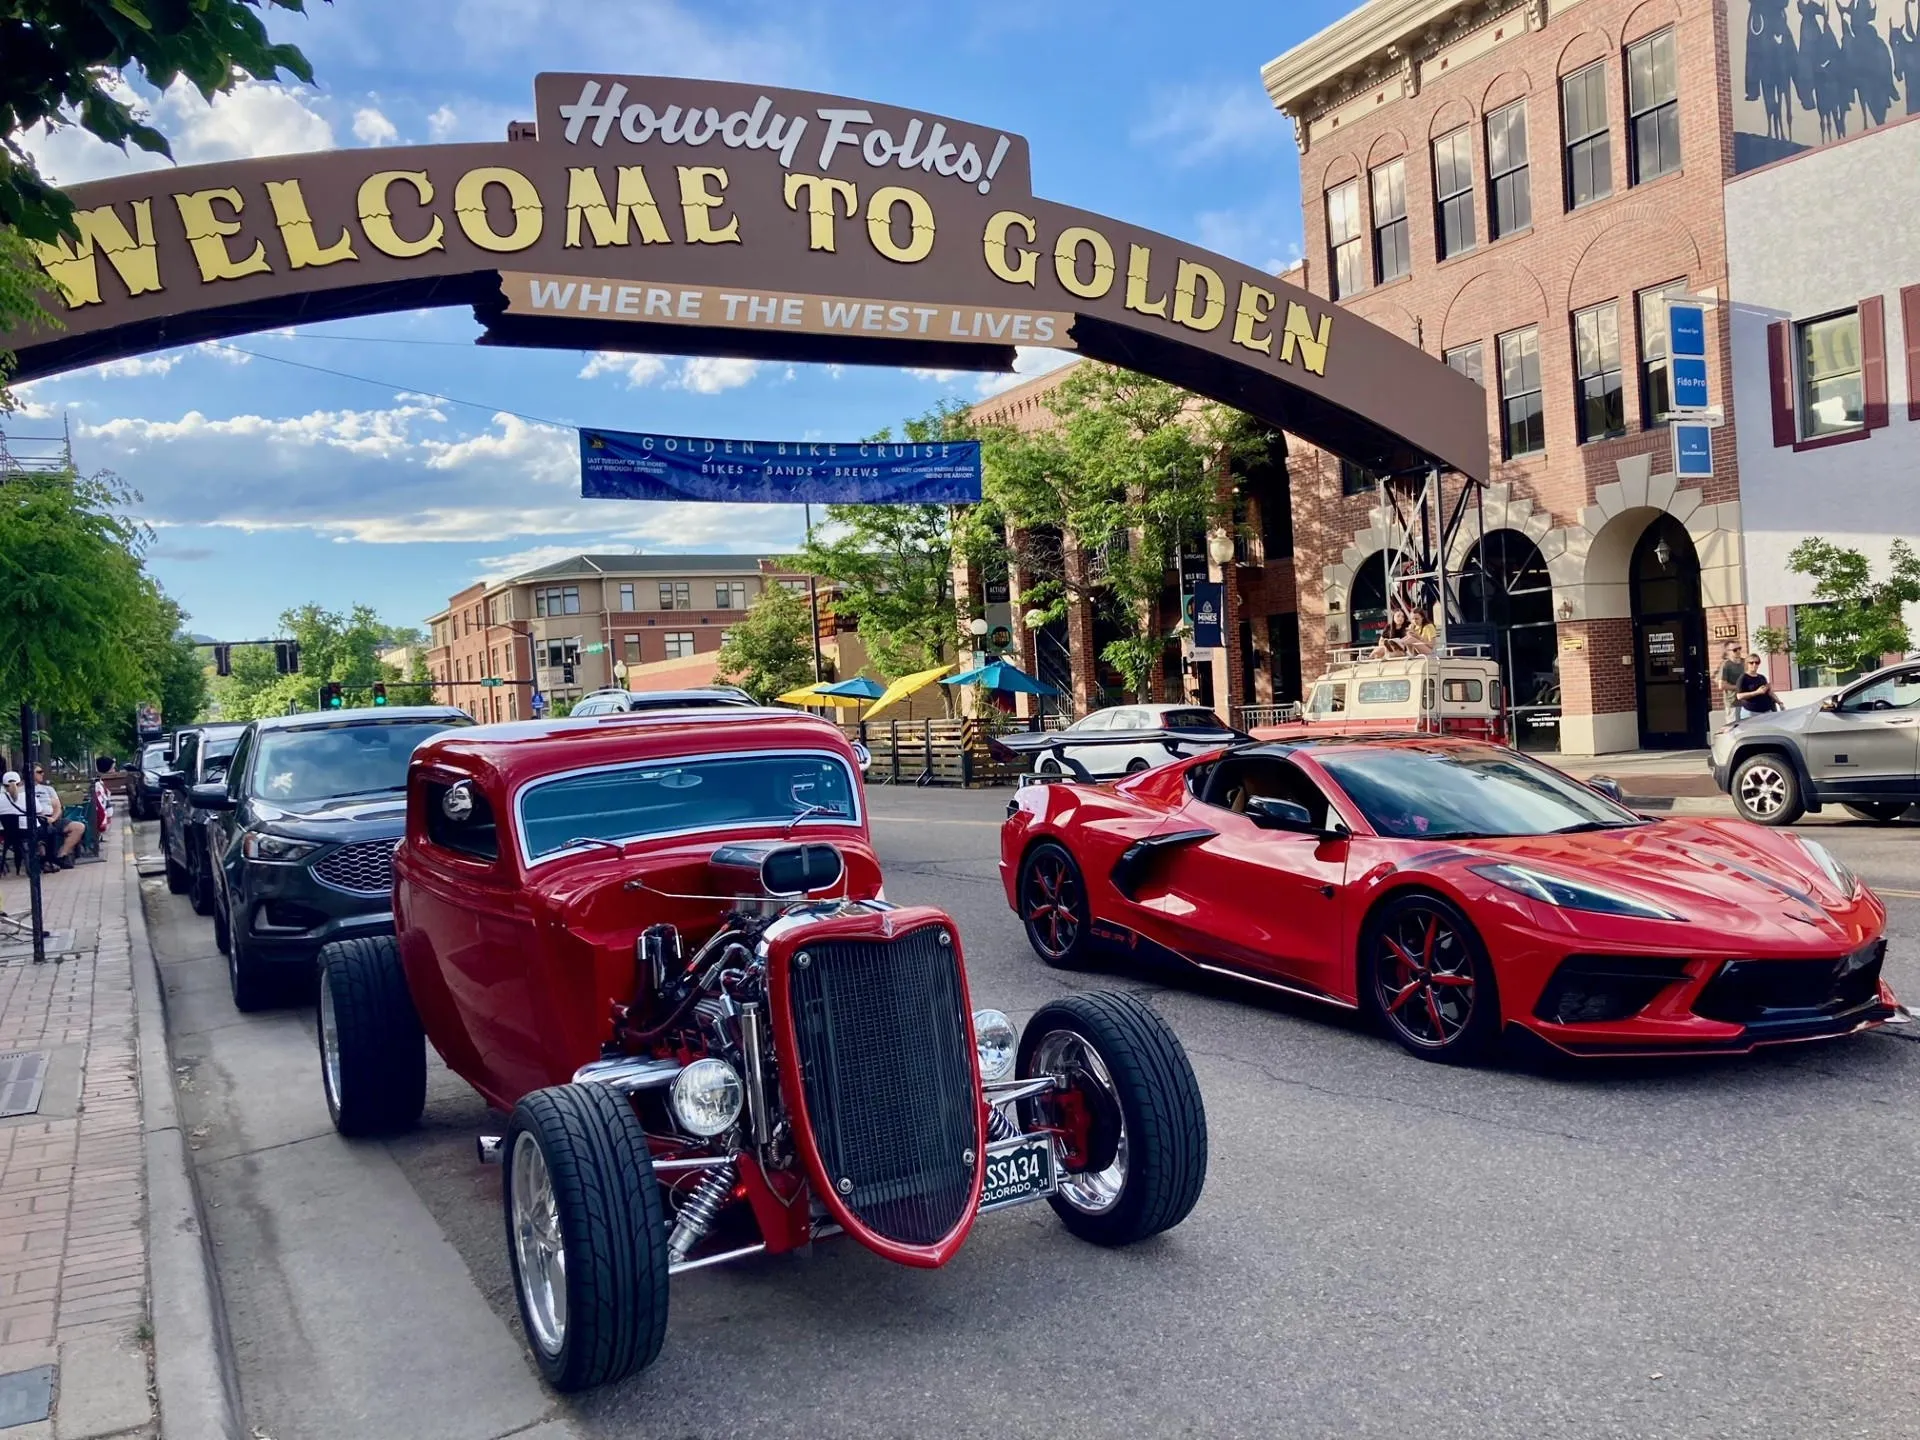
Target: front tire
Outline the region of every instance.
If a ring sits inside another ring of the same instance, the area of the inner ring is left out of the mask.
[[[335,941],[323,947],[318,956],[317,1034],[326,1100],[336,1131],[347,1136],[390,1134],[416,1126],[424,1109],[427,1073],[424,1036],[393,937],[379,936]]]
[[[628,1100],[603,1086],[581,1083],[533,1091],[516,1105],[505,1139],[503,1202],[509,1255],[522,1323],[541,1373],[556,1390],[574,1391],[618,1380],[651,1364],[663,1344],[668,1314],[668,1257],[663,1205],[644,1131]]]
[[[1024,1077],[1052,1073],[1071,1079],[1072,1088],[1025,1103],[1073,1139],[1056,1139],[1056,1160],[1062,1167],[1060,1188],[1049,1201],[1067,1229],[1080,1238],[1106,1247],[1132,1244],[1178,1225],[1191,1213],[1203,1190],[1208,1160],[1208,1137],[1203,1098],[1185,1050],[1165,1020],[1138,998],[1123,993],[1099,992],[1065,996],[1042,1007],[1027,1024],[1019,1044],[1017,1073]]]
[[[1048,840],[1033,848],[1022,861],[1017,889],[1021,916],[1031,948],[1049,967],[1067,970],[1085,969],[1091,962],[1090,912],[1085,881],[1072,855],[1060,844]]]
[[[1899,819],[1910,807],[1906,802],[1873,802],[1860,804],[1847,804],[1842,807],[1857,818],[1877,824],[1889,824]]]
[[[164,859],[166,884],[169,892],[177,895],[187,893],[191,882],[191,875],[187,868],[174,859],[164,823],[161,828],[160,847]]]
[[[190,904],[195,913],[204,916],[215,915],[217,901],[212,874],[212,857],[203,849],[196,851],[189,847],[189,885],[188,891]]]
[[[1130,776],[1144,772],[1150,768],[1150,764],[1145,758],[1136,757],[1126,765],[1125,774]]]
[[[1789,826],[1805,813],[1798,780],[1793,767],[1783,755],[1769,751],[1747,757],[1734,769],[1729,789],[1736,811],[1743,818],[1755,823],[1772,826]]]
[[[1497,983],[1485,947],[1464,914],[1446,900],[1423,891],[1390,898],[1369,920],[1362,938],[1362,997],[1396,1042],[1419,1058],[1451,1064],[1472,1064],[1486,1057],[1499,1036],[1501,1020]]]

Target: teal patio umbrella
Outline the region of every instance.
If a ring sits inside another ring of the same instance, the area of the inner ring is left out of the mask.
[[[817,687],[814,694],[848,697],[863,700],[877,699],[886,692],[886,684],[864,676]]]
[[[1046,696],[1056,696],[1061,693],[1055,688],[1027,674],[1014,665],[1004,661],[995,661],[985,665],[942,680],[942,684],[951,686],[978,685],[990,690]]]

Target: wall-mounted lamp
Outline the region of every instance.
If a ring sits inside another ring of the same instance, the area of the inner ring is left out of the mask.
[[[1672,549],[1668,542],[1663,537],[1654,548],[1654,557],[1661,568],[1666,569],[1669,565],[1672,558]]]
[[[1208,540],[1208,556],[1216,566],[1226,566],[1234,559],[1235,545],[1232,537],[1224,533],[1215,533]]]
[[[1563,599],[1558,608],[1558,614],[1561,621],[1569,621],[1573,618],[1574,610],[1570,600]]]

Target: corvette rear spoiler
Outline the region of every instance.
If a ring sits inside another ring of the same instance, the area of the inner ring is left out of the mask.
[[[1079,780],[1092,782],[1095,778],[1082,763],[1064,753],[1069,748],[1075,749],[1160,744],[1172,758],[1180,758],[1195,752],[1253,742],[1254,737],[1242,731],[1224,726],[1214,731],[1180,731],[1153,729],[1099,732],[1079,735],[1056,731],[1016,733],[989,737],[989,751],[998,759],[1009,763],[1026,756],[1035,761],[1048,756]]]

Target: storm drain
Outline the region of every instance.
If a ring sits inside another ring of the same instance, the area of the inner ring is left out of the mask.
[[[32,1369],[0,1375],[0,1429],[48,1420],[49,1415],[55,1366],[43,1365]]]
[[[0,1119],[36,1113],[40,1102],[48,1058],[45,1052],[0,1052]],[[13,1377],[0,1377],[1,1384]]]

